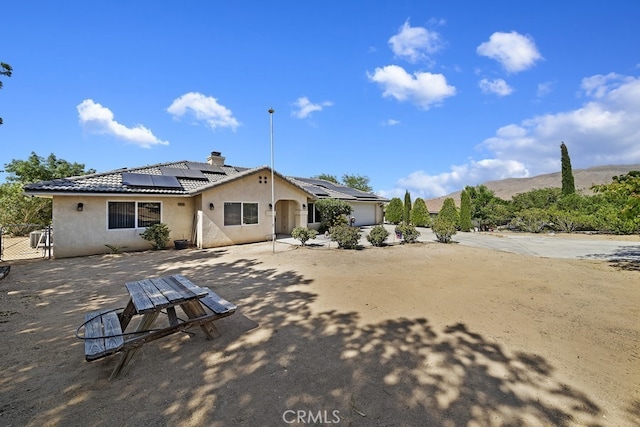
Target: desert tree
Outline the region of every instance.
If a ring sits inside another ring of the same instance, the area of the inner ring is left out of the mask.
[[[369,183],[371,179],[367,176],[344,174],[342,177],[342,182],[345,186],[366,192],[372,192],[373,190]]]
[[[335,183],[339,183],[337,178],[334,175],[322,173],[322,174],[317,175],[312,177],[312,178],[317,179],[319,179]]]

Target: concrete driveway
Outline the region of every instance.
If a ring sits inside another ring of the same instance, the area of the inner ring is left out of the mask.
[[[636,241],[622,240],[606,240],[599,238],[590,238],[586,236],[570,237],[560,234],[542,234],[538,235],[511,233],[468,233],[458,232],[452,239],[454,243],[470,246],[539,257],[577,259],[597,259],[640,263],[640,236]],[[337,247],[337,243],[332,241],[327,237],[321,235],[310,241],[306,245]],[[419,241],[428,242],[436,241],[436,237],[430,228],[419,228],[420,234]],[[396,237],[393,225],[385,224],[385,226],[390,233],[386,241],[390,244],[400,243]],[[362,235],[359,243],[363,246],[371,246],[366,237],[372,226],[361,227]],[[288,236],[284,236],[277,241],[295,245],[300,245],[299,241]]]

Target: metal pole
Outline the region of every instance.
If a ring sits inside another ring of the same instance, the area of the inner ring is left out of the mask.
[[[275,243],[276,239],[275,222],[276,207],[275,205],[274,182],[274,157],[273,134],[273,114],[275,111],[272,107],[268,111],[270,115],[270,136],[271,158],[271,199],[272,213],[271,211],[272,219],[272,239],[273,253],[275,253]]]

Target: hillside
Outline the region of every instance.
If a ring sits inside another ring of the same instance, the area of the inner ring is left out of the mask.
[[[486,187],[495,192],[496,196],[506,200],[511,199],[514,195],[536,189],[554,187],[561,187],[561,171],[525,178],[510,178],[502,180],[490,181],[483,183]],[[585,194],[592,194],[590,189],[593,185],[610,183],[613,176],[625,174],[633,170],[640,170],[640,164],[632,165],[616,165],[598,166],[585,169],[574,169],[573,172],[576,190]],[[461,190],[441,197],[425,200],[430,212],[438,212],[445,198],[450,197],[454,198],[457,205],[459,205]]]

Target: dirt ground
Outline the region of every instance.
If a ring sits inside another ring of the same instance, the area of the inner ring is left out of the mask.
[[[14,262],[9,275],[0,282],[0,426],[236,426],[323,425],[362,426],[639,425],[640,413],[640,274],[638,266],[614,264],[605,261],[537,258],[453,244],[423,243],[352,251],[292,246],[267,242],[219,249],[146,252],[67,259]],[[89,363],[84,360],[84,343],[73,335],[88,311],[125,306],[128,297],[123,284],[129,280],[180,273],[238,305],[237,313],[216,322],[223,337],[208,342],[199,328],[148,343],[139,350],[125,374],[113,381],[108,380],[119,354]]]

